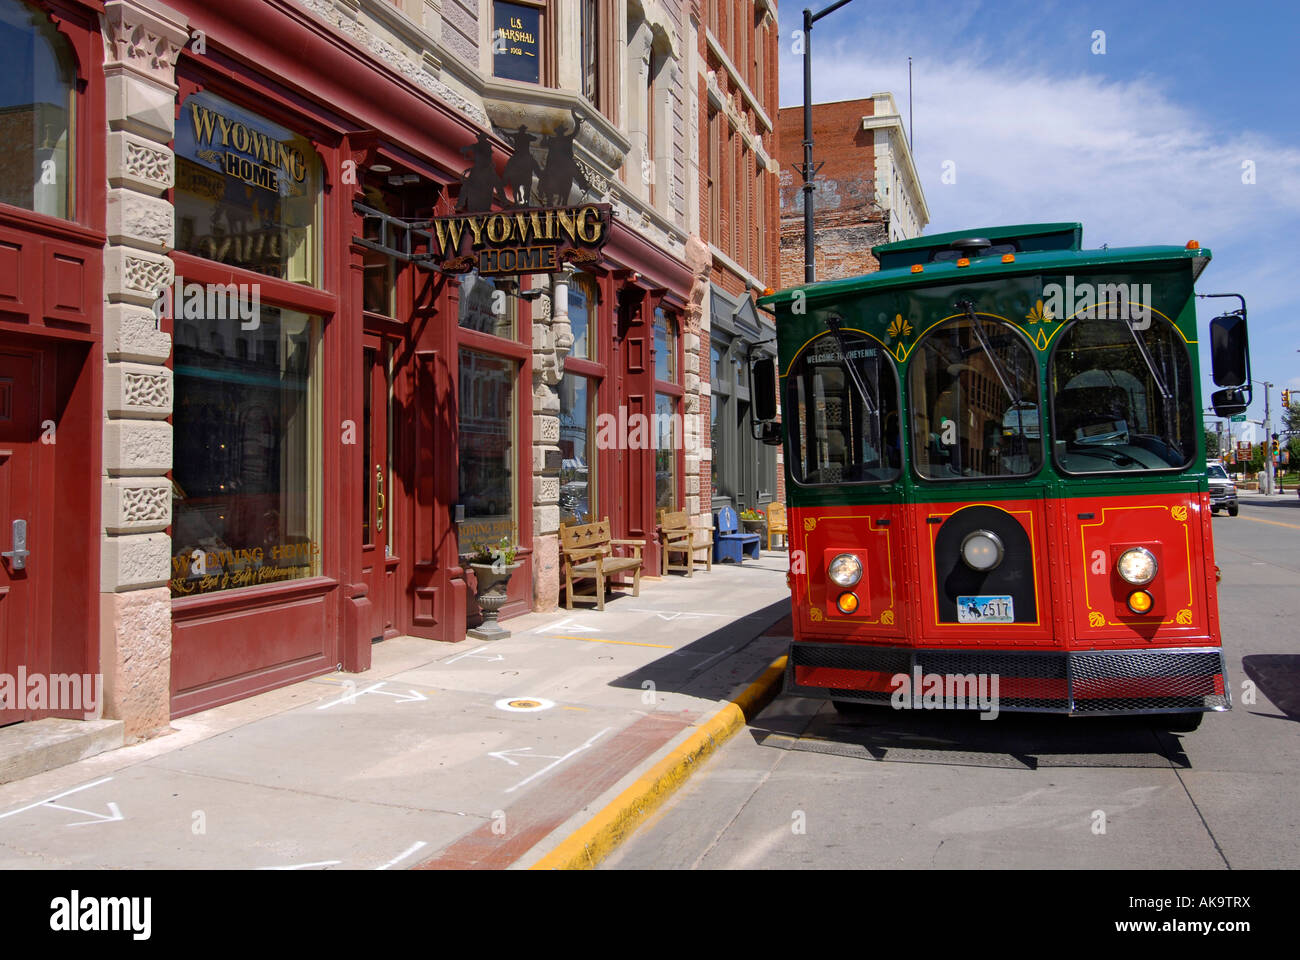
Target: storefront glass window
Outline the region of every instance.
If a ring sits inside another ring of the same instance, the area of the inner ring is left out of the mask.
[[[586,359],[592,358],[592,346],[590,334],[596,301],[594,280],[590,276],[575,273],[568,288],[568,313],[573,339],[570,355]]]
[[[656,379],[675,383],[677,370],[676,357],[676,330],[673,318],[665,314],[661,308],[655,308],[654,337]]]
[[[677,412],[677,398],[664,394],[657,394],[655,415],[652,433],[655,450],[657,507],[673,510],[677,508],[677,448],[682,435],[680,417]]]
[[[509,286],[509,281],[499,281],[481,276],[475,271],[458,276],[459,300],[458,323],[462,327],[509,339],[514,337],[517,297]]]
[[[558,385],[560,404],[559,444],[561,453],[560,488],[560,511],[562,519],[584,522],[589,514],[595,514],[595,458],[590,455],[588,447],[591,393],[588,379],[568,372]]]
[[[515,361],[461,348],[459,355],[459,470],[460,498],[465,510],[465,519],[459,526],[460,550],[467,553],[478,544],[491,545],[504,536],[516,540],[514,506],[515,422],[513,392]]]
[[[320,319],[295,311],[262,304],[256,329],[244,331],[239,323],[213,316],[177,318],[175,326],[175,394],[171,595],[177,598],[306,577],[320,573],[320,480],[321,474]]]
[[[265,275],[315,286],[320,283],[320,162],[310,140],[206,91],[187,96],[176,124],[176,185],[174,193],[176,214],[176,249]]]
[[[74,216],[73,191],[74,72],[66,38],[62,37],[44,12],[20,0],[0,0],[0,202],[38,213],[66,219]]]

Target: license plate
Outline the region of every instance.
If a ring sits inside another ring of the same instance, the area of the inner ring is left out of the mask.
[[[1012,596],[1006,595],[997,595],[995,596],[958,596],[957,601],[958,623],[1014,623],[1014,613]]]

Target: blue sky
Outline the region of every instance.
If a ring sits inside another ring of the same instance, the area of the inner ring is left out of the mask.
[[[1248,300],[1254,379],[1271,381],[1275,424],[1282,387],[1300,388],[1300,214],[1300,2],[1179,3],[1132,0],[1125,2],[879,2],[855,0],[819,21],[812,32],[814,102],[854,99],[890,90],[907,121],[907,57],[913,57],[914,155],[932,218],[926,232],[1032,221],[1077,220],[1083,222],[1085,247],[1201,242],[1215,257],[1197,284],[1198,293],[1239,292]],[[804,5],[823,10],[830,0],[780,5],[782,106],[802,105],[802,57],[791,53],[791,31],[800,27]],[[1202,336],[1219,307],[1234,301],[1198,301]],[[944,184],[940,178],[947,160],[955,164],[956,183]],[[1263,389],[1257,386],[1251,418],[1263,416]],[[1243,184],[1243,161],[1253,161],[1255,183]],[[1104,31],[1105,54],[1092,53],[1096,30]]]

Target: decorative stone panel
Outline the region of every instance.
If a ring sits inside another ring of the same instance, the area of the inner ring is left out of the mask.
[[[105,351],[108,360],[149,361],[159,364],[165,363],[171,352],[171,337],[159,329],[158,321],[152,310],[129,304],[111,304],[104,307]]]
[[[109,133],[107,157],[108,175],[110,187],[125,187],[143,193],[159,195],[174,185],[174,154],[167,148],[147,139],[125,131]]]
[[[110,421],[105,423],[103,456],[105,470],[112,475],[163,475],[172,468],[173,447],[172,426],[164,421],[126,420]]]
[[[108,363],[105,370],[105,410],[111,416],[136,417],[154,419],[165,418],[171,414],[173,407],[173,376],[171,371],[164,367],[124,363]]]
[[[110,533],[133,533],[161,531],[172,521],[172,490],[169,482],[159,478],[114,478],[106,481],[103,487],[102,510],[105,529]]]
[[[557,504],[560,496],[560,482],[558,477],[544,477],[534,477],[534,503],[540,505]]]
[[[101,543],[101,592],[114,592],[166,585],[170,576],[171,540],[163,532],[137,535],[116,535],[103,537]]]
[[[558,444],[560,437],[560,422],[557,416],[534,416],[534,433],[533,438],[535,443],[550,444]]]
[[[105,294],[112,301],[123,301],[132,302],[151,308],[163,289],[171,286],[174,279],[174,266],[170,259],[159,254],[129,249],[119,246],[109,246],[105,252]]]
[[[125,67],[138,74],[164,84],[173,83],[174,66],[190,37],[182,22],[175,19],[176,14],[158,0],[107,0],[101,24],[105,45],[105,67]]]
[[[110,74],[106,79],[106,103],[111,128],[125,130],[159,141],[169,141],[173,136],[175,116],[175,88],[162,86],[131,74],[123,73]]]
[[[175,233],[173,206],[167,201],[123,188],[115,188],[108,191],[107,220],[107,230],[110,242],[124,244],[163,253],[173,245]]]

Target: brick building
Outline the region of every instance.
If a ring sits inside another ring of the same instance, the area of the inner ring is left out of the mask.
[[[768,0],[704,0],[699,24],[694,69],[698,134],[691,158],[697,164],[698,190],[690,221],[697,227],[708,277],[692,294],[701,311],[699,353],[702,400],[700,496],[702,520],[719,507],[755,508],[781,497],[779,448],[763,445],[751,436],[748,362],[761,353],[774,353],[772,320],[757,310],[753,301],[765,288],[778,286],[778,168],[776,146],[778,35],[775,3]]]
[[[813,105],[814,162],[823,163],[814,182],[816,277],[818,281],[854,276],[879,269],[871,251],[871,246],[919,236],[929,221],[929,212],[907,141],[903,122],[890,93],[878,93],[869,98]],[[803,182],[797,168],[803,161],[803,107],[786,107],[779,111],[780,210],[781,222],[780,256],[781,288],[804,283],[804,257]]]

